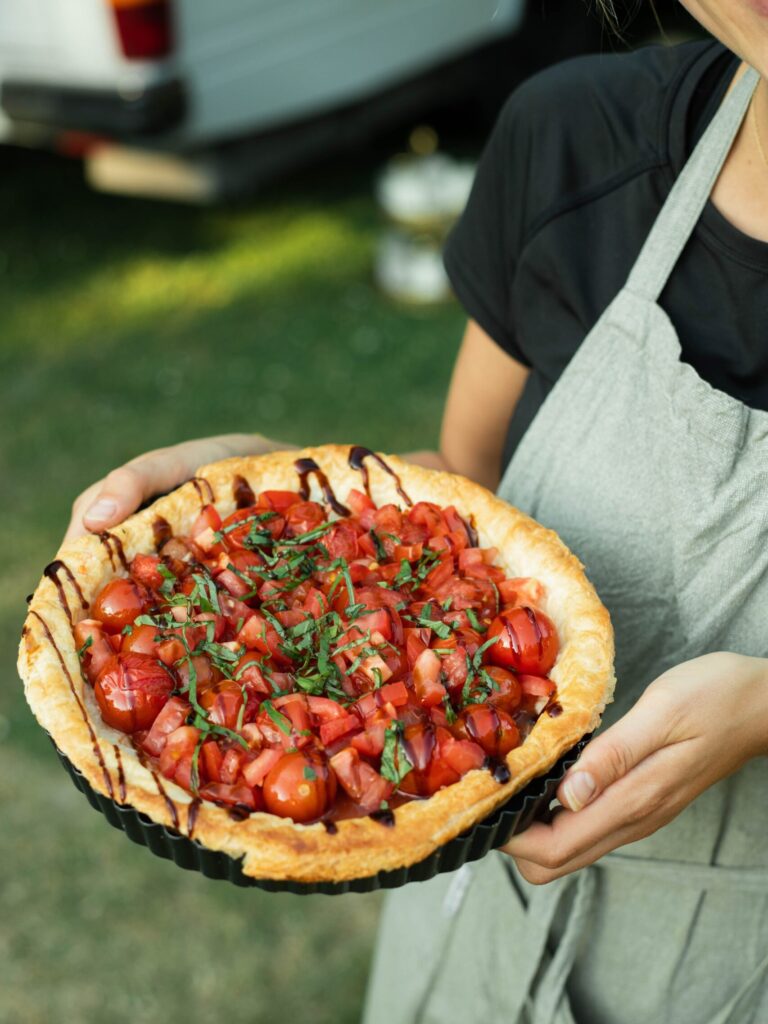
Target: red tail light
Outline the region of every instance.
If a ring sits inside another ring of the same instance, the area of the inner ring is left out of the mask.
[[[129,59],[154,59],[166,56],[171,52],[173,45],[171,11],[171,0],[109,0],[114,13],[119,39],[124,56]]]

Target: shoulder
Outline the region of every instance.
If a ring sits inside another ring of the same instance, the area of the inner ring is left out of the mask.
[[[702,63],[707,63],[722,49],[710,42],[694,42],[672,47],[652,46],[627,54],[592,55],[575,58],[551,67],[525,81],[507,100],[494,133],[494,158],[502,162],[518,179],[522,163],[525,169],[527,218],[528,224],[554,201],[591,189],[599,191],[602,184],[609,188],[612,181],[665,161],[670,112],[679,93]]]

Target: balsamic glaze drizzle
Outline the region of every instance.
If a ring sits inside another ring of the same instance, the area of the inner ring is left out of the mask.
[[[368,448],[361,446],[352,446],[349,453],[348,463],[352,469],[359,471],[362,476],[364,488],[370,498],[370,487],[369,474],[364,462],[365,458],[372,457],[380,467],[394,479],[397,492],[407,505],[412,506],[413,502],[403,488],[399,476],[379,455]]]
[[[194,797],[188,806],[187,819],[187,834],[190,839],[193,838],[193,835],[199,809],[202,801],[199,797]]]
[[[100,540],[105,547],[109,555],[110,561],[113,569],[116,568],[115,563],[112,544],[114,546],[114,552],[117,556],[123,568],[127,573],[129,567],[121,540],[115,535],[105,530],[98,535]]]
[[[335,822],[330,820],[322,820],[322,823],[325,829],[327,834],[334,835],[338,833],[338,828]]]
[[[387,827],[393,827],[395,824],[395,817],[393,811],[387,808],[372,812],[368,816],[373,820]]]
[[[152,524],[152,528],[156,552],[159,551],[167,541],[173,537],[173,531],[170,525],[164,517],[158,515]]]
[[[88,608],[88,604],[78,583],[70,569],[63,561],[56,559],[47,565],[43,571],[43,575],[55,584],[61,606],[65,612],[71,627],[73,623],[73,618],[63,585],[58,574],[63,571],[76,593],[81,605],[84,610]]]
[[[337,516],[350,516],[350,510],[338,501],[335,495],[326,475],[312,458],[301,458],[294,461],[294,466],[299,477],[299,493],[302,499],[306,501],[309,497],[309,488],[308,479],[312,474],[316,477],[326,502]]]
[[[227,809],[228,816],[233,820],[238,822],[246,820],[250,816],[251,812],[250,808],[243,804],[237,804]]]
[[[252,489],[245,478],[240,475],[235,475],[233,482],[233,498],[238,509],[248,508],[256,504],[256,498]]]
[[[489,759],[488,763],[488,767],[496,782],[503,785],[509,782],[511,778],[511,774],[507,765],[502,761],[493,759]]]
[[[562,714],[563,709],[559,702],[553,701],[547,705],[545,710],[549,716],[555,718]]]
[[[126,800],[126,787],[125,778],[120,751],[119,747],[114,743],[113,748],[118,774],[119,798],[122,803]]]
[[[41,624],[48,640],[56,653],[61,666],[67,678],[71,691],[80,711],[89,734],[94,753],[101,769],[110,799],[114,799],[114,787],[95,733],[92,727],[85,707],[75,687],[74,681],[69,671],[61,653],[53,637],[46,621],[37,611],[33,610],[29,614],[35,616]]]
[[[154,779],[158,792],[163,799],[168,809],[171,816],[172,823],[174,830],[178,831],[179,827],[179,821],[178,812],[175,803],[168,795],[159,777],[155,771],[147,765],[145,765]]]
[[[200,477],[193,477],[191,480],[198,494],[202,505],[211,504],[215,503],[215,497],[211,486],[207,479]],[[201,485],[204,485],[208,492],[208,498],[206,499],[203,495],[203,490]]]

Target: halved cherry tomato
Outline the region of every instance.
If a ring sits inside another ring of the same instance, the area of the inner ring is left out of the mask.
[[[458,738],[470,740],[478,744],[490,756],[496,758],[503,757],[520,743],[520,734],[514,721],[505,711],[487,704],[470,705],[461,712],[454,726],[454,731]]]
[[[528,674],[546,676],[554,664],[558,651],[558,637],[553,623],[543,612],[534,610],[527,605],[504,611],[491,623],[488,632],[488,639],[499,638],[486,652],[486,659],[494,664]]]
[[[521,700],[521,684],[518,677],[508,670],[493,665],[486,668],[486,673],[492,682],[491,694],[488,699],[489,703],[501,708],[508,712],[514,711],[519,705]]]
[[[94,685],[94,693],[103,718],[108,725],[127,733],[150,728],[159,713],[166,703],[175,685],[174,681],[168,670],[155,659],[142,654],[122,653],[107,661]]]
[[[301,822],[311,821],[321,817],[333,801],[336,790],[336,777],[326,758],[318,753],[296,752],[284,754],[270,770],[263,782],[263,795],[267,810],[274,814]]]
[[[150,599],[147,590],[133,579],[118,578],[110,582],[102,589],[91,607],[92,617],[101,622],[104,630],[109,633],[120,633],[126,626],[131,625],[136,617],[142,614],[150,606]]]
[[[219,681],[198,693],[198,701],[205,710],[210,721],[232,730],[236,728],[241,715],[245,718],[244,700],[241,688],[237,683],[225,679]],[[224,779],[221,781],[234,781]],[[255,703],[253,709],[255,713]]]

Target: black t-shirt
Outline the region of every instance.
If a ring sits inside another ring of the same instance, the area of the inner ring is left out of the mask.
[[[548,69],[524,83],[508,100],[484,152],[466,210],[446,244],[445,264],[456,294],[468,313],[503,349],[532,370],[510,424],[504,455],[505,465],[542,402],[597,319],[623,285],[675,179],[719,105],[739,62],[718,43],[698,42],[669,48],[651,47],[629,54],[582,57]],[[768,409],[768,245],[739,232],[709,203],[659,299],[681,338],[682,356],[707,381],[755,408]]]

